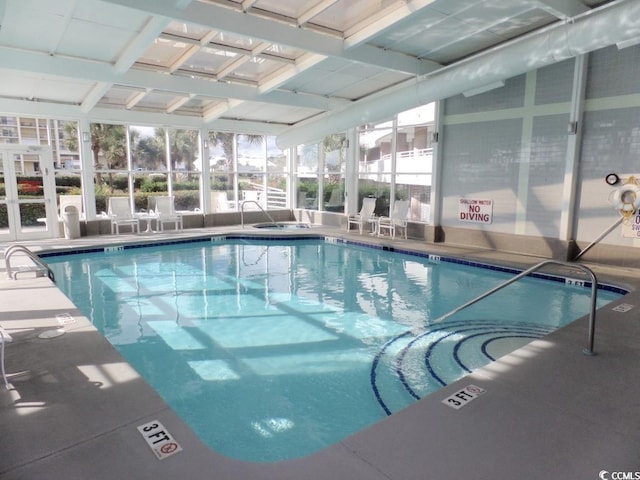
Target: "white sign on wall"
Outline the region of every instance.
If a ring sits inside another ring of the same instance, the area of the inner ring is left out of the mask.
[[[492,200],[471,199],[459,198],[459,220],[465,222],[488,224],[492,224]]]
[[[622,236],[626,238],[640,238],[640,213],[636,213],[636,214],[632,216],[626,221],[622,222]]]

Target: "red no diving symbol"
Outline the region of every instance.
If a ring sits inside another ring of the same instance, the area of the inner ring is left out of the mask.
[[[470,385],[466,387],[466,389],[467,391],[472,393],[479,394],[484,392],[484,389],[481,388],[473,385]]]
[[[160,447],[160,449],[161,453],[165,454],[169,454],[175,452],[178,448],[178,447],[177,443],[172,442],[168,442]]]

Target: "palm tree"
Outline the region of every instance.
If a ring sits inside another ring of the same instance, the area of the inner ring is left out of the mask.
[[[220,146],[223,150],[226,161],[226,171],[229,172],[233,171],[233,148],[236,134],[228,132],[209,131],[208,138],[208,142],[210,147]],[[264,137],[261,135],[255,135],[247,134],[245,136],[249,143],[253,145],[259,145],[264,141]]]

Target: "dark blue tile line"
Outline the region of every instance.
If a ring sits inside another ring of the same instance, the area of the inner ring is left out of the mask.
[[[287,241],[313,240],[326,241],[330,238],[339,244],[343,244],[402,254],[427,259],[431,256],[437,256],[440,262],[445,262],[486,269],[511,274],[517,274],[523,271],[512,267],[506,267],[493,265],[452,257],[443,256],[426,252],[412,250],[385,245],[379,245],[316,234],[278,235],[271,235],[267,236],[258,234],[245,233],[241,234],[229,234],[209,235],[200,237],[184,238],[172,240],[159,240],[154,242],[136,243],[119,245],[115,244],[110,246],[121,246],[126,250],[156,246],[205,242],[209,242],[215,239],[228,240],[253,240],[274,241],[289,240]],[[103,252],[106,247],[91,247],[74,250],[41,252],[38,256],[43,258],[64,255]],[[565,277],[534,272],[529,276],[545,280],[565,283]],[[630,292],[627,290],[616,286],[605,284],[598,284],[598,289],[624,295]],[[584,281],[584,288],[591,288],[591,282]]]
[[[376,245],[344,239],[337,239],[338,243],[376,249],[423,258],[429,258],[433,255],[438,257],[440,262],[444,262],[486,269],[494,271],[516,275],[524,271],[512,267],[508,267],[486,264],[480,262],[452,257],[448,257],[437,254],[430,253],[386,246]],[[536,272],[534,272],[527,276],[544,280],[558,282],[564,284],[566,277]],[[613,285],[598,283],[598,289],[624,295],[630,292],[629,290],[619,287]],[[584,281],[584,288],[591,288],[592,283],[588,281]]]
[[[474,321],[471,328],[467,320],[446,322],[439,327],[430,328],[415,337],[396,354],[395,371],[401,384],[409,395],[417,399],[421,398],[409,384],[404,374],[402,365],[406,355],[413,345],[431,334],[443,332],[449,332],[453,328],[457,329],[454,334],[459,332],[477,330],[485,328],[508,328],[504,324],[488,320]],[[400,340],[409,336],[414,335],[412,331],[408,330],[394,337],[385,343],[375,356],[370,369],[370,383],[375,397],[381,407],[390,416],[392,412],[383,399],[377,383],[377,372],[379,363],[391,345]],[[515,328],[522,331],[535,332],[538,338],[551,332],[555,328],[546,326],[518,322],[510,323],[509,328]],[[443,386],[447,385],[435,372],[431,367],[429,357],[432,344],[425,357],[427,371],[431,377]],[[435,342],[441,342],[442,338]],[[450,333],[445,338],[450,337]]]

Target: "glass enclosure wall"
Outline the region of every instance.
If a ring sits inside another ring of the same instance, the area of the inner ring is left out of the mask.
[[[375,215],[388,215],[394,200],[410,200],[409,220],[425,222],[430,222],[430,198],[432,179],[432,159],[433,105],[427,105],[400,113],[394,120],[374,125],[364,125],[360,127],[359,136],[358,211],[361,207],[363,197],[373,197],[377,198]]]
[[[61,206],[61,200],[66,195],[80,195],[82,185],[81,180],[82,166],[80,161],[78,127],[77,122],[73,121],[28,117],[0,116],[0,144],[46,145],[50,147],[53,155],[55,179],[57,195],[57,204]],[[14,159],[20,199],[43,199],[42,175],[37,155],[21,154]],[[20,212],[23,225],[37,227],[45,215],[45,208],[43,203],[29,204],[29,208]],[[8,228],[6,205],[1,205],[0,210],[0,229]],[[4,195],[4,179],[0,183],[0,195]]]
[[[208,196],[209,212],[238,211],[243,201],[246,209],[274,209],[294,207],[340,213],[345,213],[346,160],[348,143],[344,134],[329,135],[316,144],[298,146],[293,162],[288,161],[287,153],[276,147],[275,137],[228,132],[203,131],[205,138],[200,138],[201,131],[196,129],[162,128],[146,125],[91,123],[90,129],[81,140],[78,122],[32,118],[0,117],[0,143],[45,144],[52,147],[59,204],[70,201],[67,196],[82,196],[82,214],[87,201],[94,202],[97,216],[106,211],[109,196],[129,196],[137,212],[153,208],[153,196],[173,195],[177,210],[204,211],[202,199]],[[431,139],[432,121],[422,108],[400,114],[389,122],[361,127],[358,152],[359,164],[359,197],[374,196],[378,199],[377,215],[387,215],[393,198],[411,199],[411,220],[428,221],[431,177]],[[38,162],[23,158],[23,175],[39,177]],[[90,148],[90,157],[82,161],[79,148],[83,139]],[[83,174],[94,181],[90,191],[82,184]],[[206,182],[210,184],[210,191],[201,191]],[[289,182],[294,182],[295,188],[289,190]],[[203,173],[210,175],[205,183]],[[295,192],[292,199],[287,193],[291,191]]]
[[[335,134],[326,137],[321,143],[306,145],[300,145],[297,150],[295,173],[297,184],[297,207],[318,210],[343,213],[345,206],[344,198],[345,194],[346,148],[346,140],[344,134]]]

